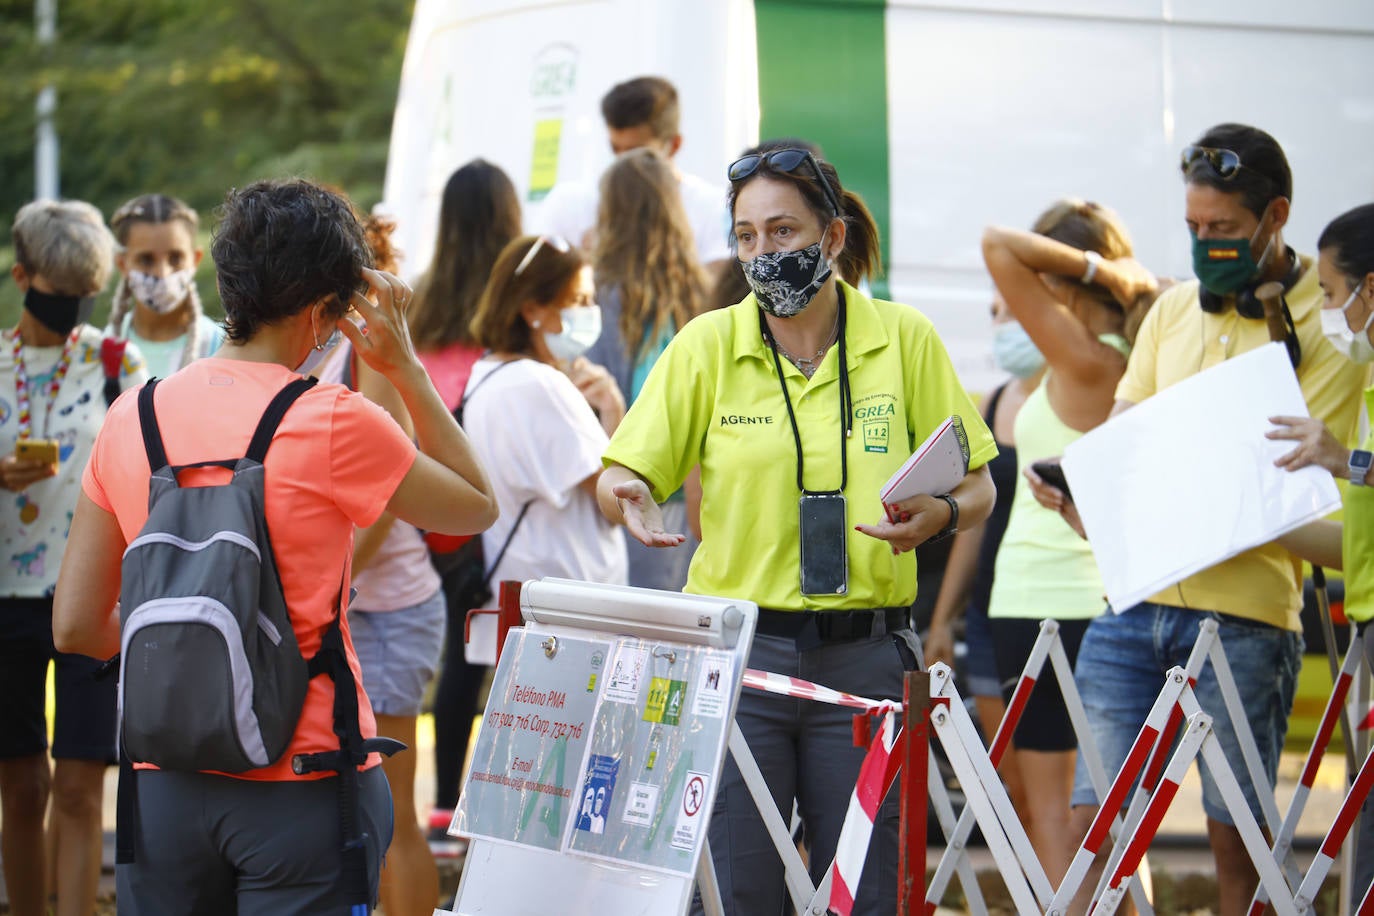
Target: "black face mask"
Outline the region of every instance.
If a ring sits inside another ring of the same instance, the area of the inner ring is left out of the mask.
[[[65,337],[79,324],[86,322],[92,314],[95,303],[95,297],[82,297],[42,293],[31,285],[24,297],[24,308],[46,328],[55,333]]]

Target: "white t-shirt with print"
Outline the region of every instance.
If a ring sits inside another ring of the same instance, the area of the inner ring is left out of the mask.
[[[81,477],[107,409],[103,391],[105,379],[100,353],[103,334],[91,326],[82,327],[70,366],[49,412],[48,385],[60,359],[63,346],[23,348],[31,409],[31,438],[58,440],[60,461],[57,475],[33,484],[21,493],[0,491],[0,593],[2,597],[42,597],[53,592],[81,488]],[[0,455],[13,455],[19,432],[12,336],[7,333],[0,335]],[[142,384],[148,378],[142,355],[132,343],[125,350],[120,376],[122,391]]]
[[[726,189],[724,185],[715,185],[695,175],[679,172],[679,186],[686,214],[694,236],[698,258],[703,264],[728,258],[731,254],[728,244],[729,215],[726,205]],[[556,185],[532,215],[532,224],[539,233],[561,236],[575,245],[583,246],[589,232],[595,228],[599,199],[598,189],[594,184],[567,180]]]
[[[578,485],[602,469],[601,456],[609,441],[590,406],[569,378],[555,368],[527,358],[504,365],[488,357],[475,363],[467,389],[472,396],[464,407],[464,425],[478,457],[492,481],[500,512],[499,520],[482,536],[487,565],[494,562],[525,502],[532,502],[491,580],[494,585],[504,579],[521,581],[551,576],[608,584],[627,584],[628,558],[621,529],[606,522],[592,495]]]

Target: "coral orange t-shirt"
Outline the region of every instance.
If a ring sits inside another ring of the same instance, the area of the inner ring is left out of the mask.
[[[265,515],[275,558],[300,651],[308,659],[318,650],[323,632],[332,620],[351,553],[354,527],[374,524],[415,459],[416,447],[383,409],[340,385],[321,383],[301,396],[283,418],[265,460]],[[157,386],[154,407],[171,465],[241,457],[268,402],[297,375],[283,366],[211,357],[194,362]],[[98,505],[115,515],[127,543],[134,539],[147,519],[150,469],[142,439],[135,394],[120,397],[110,409],[84,473],[82,490]],[[332,728],[333,683],[326,675],[311,679],[301,719],[285,755],[273,765],[237,775],[247,779],[277,781],[319,778],[329,773],[297,777],[289,768],[292,755],[338,748]],[[345,614],[342,627],[349,662],[357,682],[362,736],[376,735],[375,719],[365,693]],[[178,480],[183,487],[224,484],[232,472],[221,467],[183,470]]]

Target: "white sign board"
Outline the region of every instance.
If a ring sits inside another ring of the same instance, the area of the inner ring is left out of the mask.
[[[1329,473],[1314,467],[1292,473],[1275,467],[1274,460],[1294,448],[1292,442],[1267,440],[1271,415],[1308,416],[1308,411],[1284,347],[1276,342],[1240,355],[1165,389],[1075,441],[1065,451],[1062,463],[1113,609],[1121,612],[1187,577],[1339,509],[1340,495]]]
[[[451,833],[473,837],[453,913],[465,914],[580,912],[685,914],[690,904],[758,611],[752,603],[642,589],[547,579],[523,584],[521,598],[525,626],[509,630]]]

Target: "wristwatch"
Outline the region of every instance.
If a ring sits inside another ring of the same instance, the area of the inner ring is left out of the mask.
[[[1103,259],[1096,251],[1086,250],[1083,252],[1085,260],[1085,270],[1080,279],[1080,284],[1087,285],[1093,283]]]
[[[959,511],[959,506],[957,500],[951,495],[945,494],[935,497],[943,500],[949,505],[951,512],[950,520],[946,527],[944,528],[931,538],[931,541],[937,541],[952,536],[958,531]]]
[[[1357,449],[1351,451],[1348,463],[1349,480],[1353,485],[1364,486],[1366,475],[1374,461],[1374,454],[1370,451]]]

